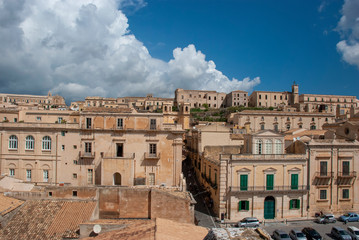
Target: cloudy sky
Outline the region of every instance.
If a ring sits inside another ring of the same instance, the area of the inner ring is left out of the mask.
[[[245,1],[215,0],[155,0],[0,0],[0,93],[45,94],[49,91],[64,96],[67,101],[82,100],[87,96],[119,97],[124,96],[145,96],[148,92],[156,96],[173,97],[175,88],[215,90],[225,92],[239,89],[249,91],[258,90],[287,91],[295,80],[299,84],[301,93],[315,93],[359,96],[359,0],[340,1],[336,0],[278,0],[274,1],[260,0]]]

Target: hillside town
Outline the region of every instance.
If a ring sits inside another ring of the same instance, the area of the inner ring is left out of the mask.
[[[144,97],[126,97],[110,98],[98,96],[88,96],[82,101],[67,103],[63,97],[49,93],[46,96],[0,93],[0,239],[217,239],[231,231],[248,239],[271,239],[271,229],[264,229],[266,225],[302,221],[312,222],[326,213],[338,217],[346,213],[359,212],[359,181],[357,175],[359,171],[359,101],[356,96],[312,94],[301,94],[297,83],[293,83],[289,92],[259,91],[248,92],[235,89],[229,93],[213,91],[176,89],[173,98],[154,97],[151,93]],[[240,220],[250,218],[258,220],[257,229],[242,229]]]

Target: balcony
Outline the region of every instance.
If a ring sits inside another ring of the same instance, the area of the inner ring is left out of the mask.
[[[134,159],[135,157],[135,153],[130,153],[126,154],[121,155],[123,156],[118,156],[115,154],[116,155],[110,154],[103,154],[103,159],[120,159],[118,160]]]
[[[296,186],[275,186],[271,187],[263,186],[249,186],[245,188],[243,187],[230,187],[229,192],[232,193],[238,193],[242,194],[247,193],[256,194],[263,193],[267,194],[272,193],[294,192],[304,192],[308,191],[308,189],[306,185],[300,185]]]
[[[338,172],[338,173],[337,177],[340,178],[355,178],[356,176],[356,172],[354,171],[350,172]]]
[[[154,154],[145,152],[144,155],[144,159],[147,160],[159,160],[160,158],[160,153],[156,153]]]
[[[350,172],[338,172],[337,179],[337,185],[344,186],[352,185],[353,181],[356,177],[356,172],[354,171]]]
[[[305,154],[233,154],[232,157],[232,161],[259,161],[285,161],[306,161],[306,157]]]
[[[315,172],[313,181],[313,185],[320,186],[326,186],[330,185],[334,176],[334,173],[332,172]]]
[[[331,178],[335,175],[334,174],[333,172],[315,172],[315,178],[319,178],[324,179]]]
[[[91,159],[95,158],[95,153],[93,152],[81,152],[81,150],[79,153],[79,157],[85,159],[85,158],[87,159]]]

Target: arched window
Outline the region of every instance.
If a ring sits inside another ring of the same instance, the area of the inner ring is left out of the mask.
[[[34,148],[34,139],[33,137],[29,135],[29,136],[26,137],[25,142],[25,149],[28,150],[33,150]]]
[[[51,138],[49,136],[45,136],[44,138],[43,136],[42,143],[42,150],[51,150]]]
[[[290,121],[290,119],[291,118],[287,117],[287,121]]]
[[[278,140],[275,140],[275,154],[282,154],[282,141]]]
[[[255,148],[256,146],[255,153],[258,154],[262,154],[263,144],[262,145],[262,140],[256,140],[256,143]]]
[[[265,154],[272,154],[272,141],[270,140],[266,140],[265,143]]]
[[[15,135],[11,135],[9,138],[9,149],[17,149],[18,147],[18,140],[16,136]]]

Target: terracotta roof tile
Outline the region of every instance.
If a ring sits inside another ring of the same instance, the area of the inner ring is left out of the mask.
[[[2,194],[0,194],[0,215],[3,216],[12,211],[24,203],[24,201],[16,199],[11,197],[7,197]]]
[[[76,232],[79,228],[79,224],[85,221],[88,221],[91,216],[96,204],[94,201],[79,202],[73,201],[57,201],[29,200],[24,203],[23,207],[19,210],[3,229],[0,230],[0,239],[58,239],[62,239],[64,234],[67,235],[78,236]]]

